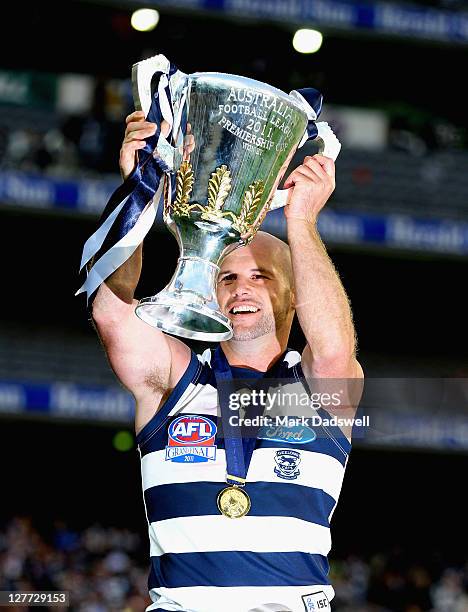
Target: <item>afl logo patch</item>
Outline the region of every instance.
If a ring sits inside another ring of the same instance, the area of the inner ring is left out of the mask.
[[[276,467],[274,468],[274,472],[281,478],[289,480],[295,479],[299,476],[300,472],[298,467],[301,461],[300,452],[293,450],[277,450],[275,456]]]
[[[217,430],[215,423],[209,419],[205,417],[197,415],[184,415],[174,420],[170,425],[168,429],[168,444],[166,447],[166,453],[165,460],[168,461],[184,463],[205,462],[209,460],[215,460],[216,454],[215,438]]]

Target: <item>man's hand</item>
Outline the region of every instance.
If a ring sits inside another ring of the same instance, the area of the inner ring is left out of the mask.
[[[186,134],[183,140],[182,150],[183,160],[188,162],[190,159],[190,155],[193,151],[195,147],[195,141],[194,137],[192,133],[192,128],[190,123],[187,123],[186,130]]]
[[[315,224],[319,213],[331,195],[335,187],[335,166],[333,160],[320,154],[312,156],[307,156],[302,164],[292,172],[284,184],[285,189],[293,187],[284,210],[287,219],[300,219]]]
[[[145,139],[154,135],[157,127],[155,123],[145,121],[145,117],[143,111],[135,111],[126,117],[126,129],[120,152],[120,156],[119,160],[121,175],[124,180],[129,176],[135,167],[137,161],[136,154],[138,150],[143,149],[146,145]],[[166,138],[170,131],[170,126],[164,119],[161,124],[161,132]]]
[[[134,169],[137,162],[136,154],[138,150],[143,149],[146,145],[145,139],[154,135],[157,127],[155,123],[145,121],[145,119],[143,111],[135,111],[126,117],[126,129],[120,152],[119,164],[122,178],[125,180],[131,173]],[[191,126],[188,122],[181,151],[184,160],[188,160],[195,147],[194,137],[191,132]],[[166,139],[170,131],[170,126],[164,119],[161,124],[161,133]]]
[[[145,117],[143,111],[135,111],[126,117],[126,129],[120,152],[119,162],[121,174],[124,180],[132,173],[137,161],[136,155],[137,151],[144,148],[146,144],[145,139],[155,134],[157,124],[145,121]]]

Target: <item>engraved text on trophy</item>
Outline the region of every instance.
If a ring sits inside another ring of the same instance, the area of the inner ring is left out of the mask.
[[[218,106],[220,117],[217,124],[243,141],[242,147],[259,155],[264,151],[274,150],[279,151],[289,148],[294,122],[294,115],[290,107],[283,101],[276,96],[240,88],[231,87],[224,103]],[[280,135],[280,139],[274,137]]]

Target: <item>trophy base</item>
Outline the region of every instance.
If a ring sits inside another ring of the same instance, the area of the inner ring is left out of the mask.
[[[135,311],[138,317],[150,325],[170,334],[190,339],[211,342],[229,340],[233,334],[232,327],[229,319],[218,310],[214,310],[199,302],[195,296],[177,292],[164,291],[152,297],[141,299]]]

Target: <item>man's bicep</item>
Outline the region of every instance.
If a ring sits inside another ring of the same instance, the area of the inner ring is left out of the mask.
[[[347,362],[337,362],[323,369],[319,368],[315,369],[312,365],[313,361],[310,349],[306,346],[302,355],[301,366],[309,387],[313,392],[313,400],[332,417],[342,419],[337,423],[349,441],[351,438],[354,420],[363,392],[364,374],[360,364],[354,356]]]
[[[163,332],[141,321],[132,310],[118,321],[96,324],[98,333],[107,355],[111,367],[122,384],[135,395],[145,388],[160,387],[162,391],[170,385],[170,381],[172,354],[168,339]]]

